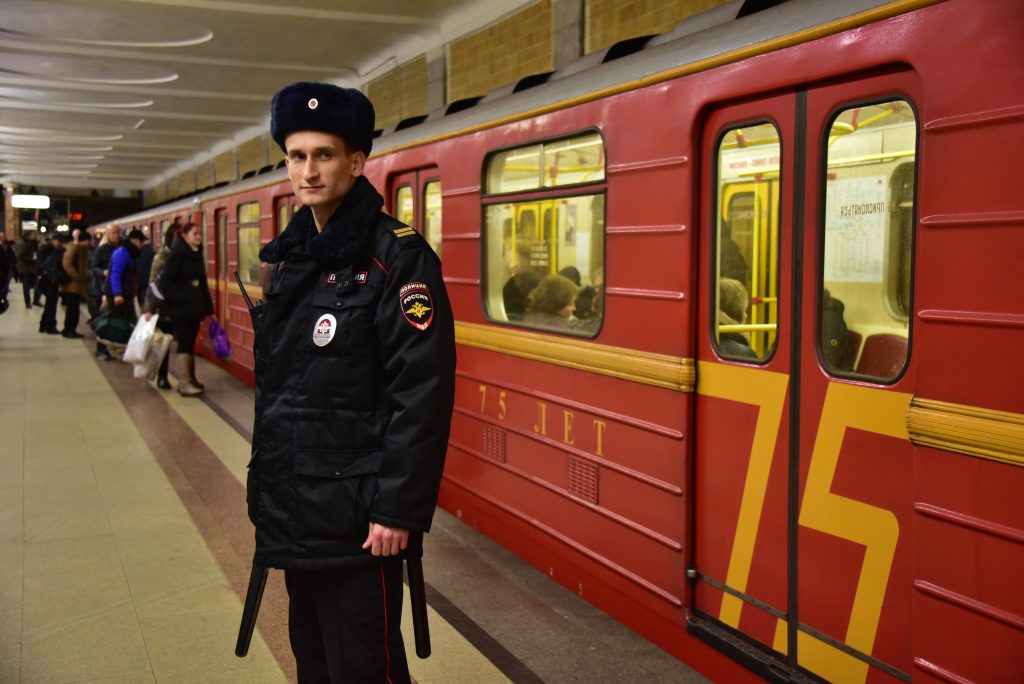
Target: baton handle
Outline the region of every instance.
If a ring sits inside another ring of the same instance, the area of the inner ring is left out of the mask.
[[[239,657],[245,657],[248,652],[268,574],[268,568],[259,565],[254,562],[251,573],[235,650],[235,655]]]
[[[413,624],[416,654],[421,659],[427,659],[431,654],[431,648],[422,564],[422,558],[406,558],[410,595],[411,613]]]

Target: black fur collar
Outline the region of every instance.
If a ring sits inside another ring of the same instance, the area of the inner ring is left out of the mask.
[[[293,216],[286,229],[274,240],[262,248],[259,255],[261,260],[268,263],[278,263],[294,252],[305,253],[315,261],[326,264],[347,264],[362,251],[367,241],[372,225],[383,208],[383,199],[366,178],[360,175],[341,204],[327,222],[322,231],[318,235],[310,207],[304,207]]]

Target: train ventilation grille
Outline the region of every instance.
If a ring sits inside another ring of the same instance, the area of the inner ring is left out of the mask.
[[[483,452],[485,457],[491,460],[501,463],[506,463],[507,459],[506,452],[506,432],[504,429],[490,425],[483,425]]]
[[[569,484],[568,489],[571,494],[593,504],[598,504],[598,489],[599,479],[597,466],[577,458],[570,457],[568,466],[569,470]]]

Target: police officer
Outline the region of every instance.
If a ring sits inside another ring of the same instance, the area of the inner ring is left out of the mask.
[[[438,494],[454,402],[455,351],[453,317],[436,255],[419,233],[382,212],[383,199],[362,173],[372,144],[375,111],[367,98],[356,90],[305,81],[288,86],[272,98],[271,135],[283,150],[293,190],[303,205],[282,233],[259,253],[272,272],[263,303],[254,308],[256,392],[256,411],[247,495],[249,515],[256,529],[256,563],[284,569],[289,599],[289,632],[300,682],[409,682],[409,675],[400,629],[403,557],[421,554],[422,534],[429,529]]]

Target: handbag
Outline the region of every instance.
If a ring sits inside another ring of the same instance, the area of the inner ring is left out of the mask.
[[[207,339],[214,354],[221,359],[226,359],[230,356],[231,346],[226,332],[221,326],[215,317],[211,317],[207,327]]]
[[[129,341],[134,328],[133,324],[123,319],[111,316],[109,312],[100,312],[93,320],[91,324],[96,332],[97,341],[108,345],[123,346]]]

